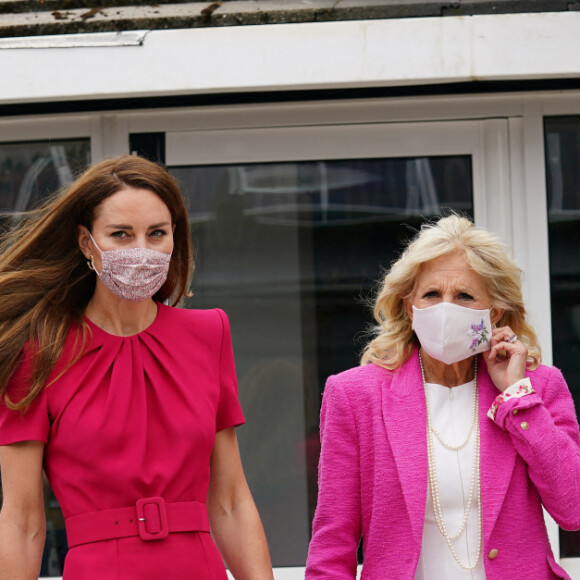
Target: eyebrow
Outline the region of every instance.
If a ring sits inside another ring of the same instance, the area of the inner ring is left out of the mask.
[[[472,295],[476,294],[477,290],[473,288],[464,285],[460,285],[452,289],[456,292],[462,293],[466,293]],[[435,291],[440,291],[440,286],[430,284],[430,285],[420,288],[421,292],[423,293]],[[416,288],[419,289],[419,287]]]
[[[107,228],[114,229],[133,230],[133,226],[132,225],[120,224],[110,224],[105,227]],[[147,229],[154,229],[162,227],[170,226],[172,224],[169,222],[162,222],[162,223],[150,225]]]

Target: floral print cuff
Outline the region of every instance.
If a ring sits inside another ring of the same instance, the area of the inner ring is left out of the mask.
[[[487,416],[495,422],[497,411],[500,405],[504,402],[510,399],[523,397],[524,396],[535,392],[531,384],[530,379],[526,377],[514,383],[503,392],[497,396],[487,413]]]

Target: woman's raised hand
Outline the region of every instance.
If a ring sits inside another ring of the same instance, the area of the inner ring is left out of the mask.
[[[498,327],[492,330],[492,336],[490,341],[491,347],[489,351],[482,353],[487,364],[488,371],[496,387],[503,392],[510,386],[519,380],[524,378],[525,374],[528,352],[527,347],[519,340],[517,336],[509,326]]]

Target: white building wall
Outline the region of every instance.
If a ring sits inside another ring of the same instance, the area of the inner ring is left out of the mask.
[[[473,81],[512,80],[580,77],[580,53],[577,49],[577,40],[580,36],[580,12],[486,15],[459,17],[398,19],[168,30],[0,39],[0,104],[69,100],[233,92],[411,85]]]

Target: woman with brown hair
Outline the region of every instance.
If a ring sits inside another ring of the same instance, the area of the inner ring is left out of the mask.
[[[183,579],[226,579],[223,558],[236,578],[272,579],[271,565],[261,523],[243,474],[234,427],[244,421],[238,398],[228,319],[221,310],[199,311],[174,308],[187,293],[193,264],[186,207],[173,177],[155,164],[133,155],[96,163],[66,190],[29,216],[7,236],[0,249],[0,461],[4,498],[0,519],[0,580],[38,578],[45,532],[42,485],[43,466],[65,516],[69,548],[63,577],[76,580]]]

